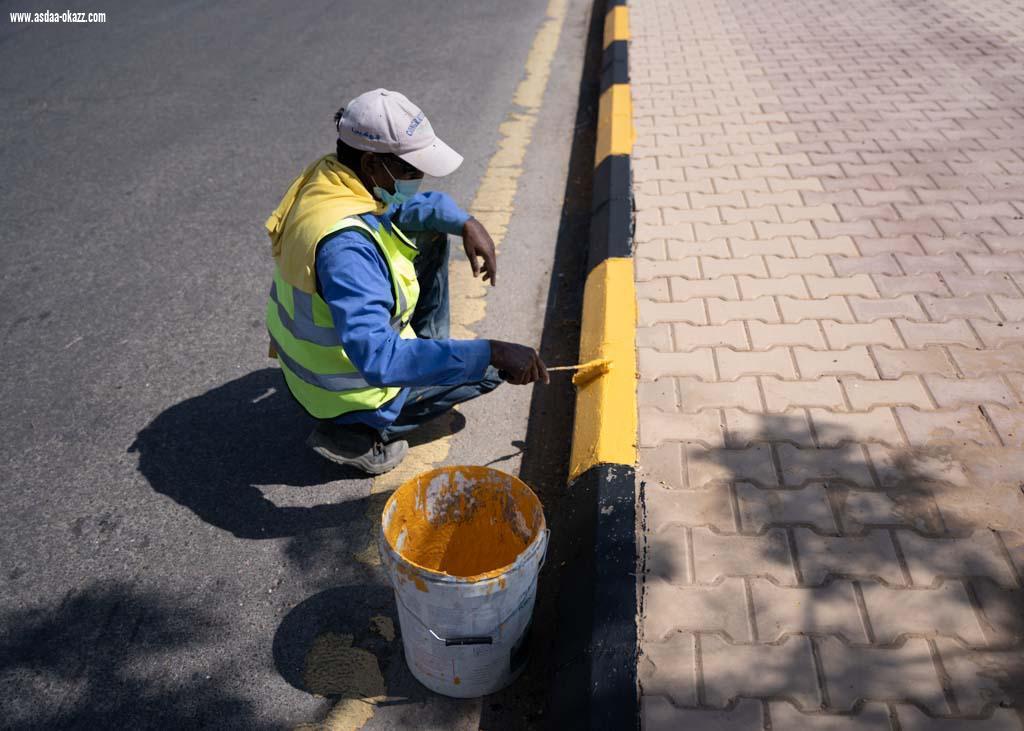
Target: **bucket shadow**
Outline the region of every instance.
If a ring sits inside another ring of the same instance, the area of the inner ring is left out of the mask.
[[[389,584],[359,583],[325,590],[305,600],[289,612],[279,626],[273,641],[273,656],[275,668],[289,685],[305,692],[323,696],[335,703],[345,698],[359,697],[360,688],[359,678],[348,688],[343,680],[337,688],[323,679],[344,677],[355,659],[365,664],[370,654],[369,675],[379,670],[386,696],[369,701],[378,709],[388,708],[387,724],[395,728],[453,728],[462,725],[468,707],[477,701],[448,698],[429,691],[412,676],[404,660],[399,625],[392,590]]]

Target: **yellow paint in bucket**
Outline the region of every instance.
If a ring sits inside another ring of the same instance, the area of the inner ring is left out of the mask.
[[[463,466],[452,472],[445,468],[431,471],[407,481],[389,499],[384,512],[394,511],[385,533],[388,542],[405,561],[422,569],[471,580],[492,576],[511,564],[537,534],[539,502],[528,489],[516,489],[511,480],[523,485],[509,475],[483,467]]]

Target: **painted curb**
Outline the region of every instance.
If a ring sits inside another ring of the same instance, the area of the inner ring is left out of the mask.
[[[636,484],[637,439],[636,364],[636,304],[632,250],[634,223],[630,154],[635,140],[628,66],[629,20],[626,0],[610,0],[603,4],[605,11],[592,207],[579,353],[580,362],[601,357],[613,361],[609,373],[579,387],[577,393],[569,480],[571,490],[593,511],[593,545],[587,666],[579,669],[588,677],[586,720],[580,726],[595,729],[627,729],[640,727],[637,681]]]

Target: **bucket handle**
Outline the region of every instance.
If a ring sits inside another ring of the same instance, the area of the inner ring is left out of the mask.
[[[425,627],[430,634],[437,640],[444,643],[446,647],[453,646],[479,645],[484,644],[489,645],[493,643],[493,638],[489,636],[446,638],[441,637],[428,627]]]
[[[408,615],[412,617],[435,639],[444,643],[445,647],[454,646],[487,645],[493,644],[493,636],[442,637],[424,623],[405,603],[398,592],[394,592],[396,600],[402,604]],[[544,549],[538,566],[538,570],[542,567],[546,559],[550,529],[545,529],[545,536]],[[526,602],[525,599],[501,621],[497,624],[498,628],[503,625],[523,607]]]

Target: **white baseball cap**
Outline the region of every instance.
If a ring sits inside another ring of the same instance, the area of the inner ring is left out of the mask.
[[[428,175],[435,177],[443,177],[455,171],[462,163],[463,157],[436,136],[429,121],[420,109],[401,93],[379,88],[357,96],[345,108],[337,123],[338,139],[355,149],[377,153],[391,153]]]

